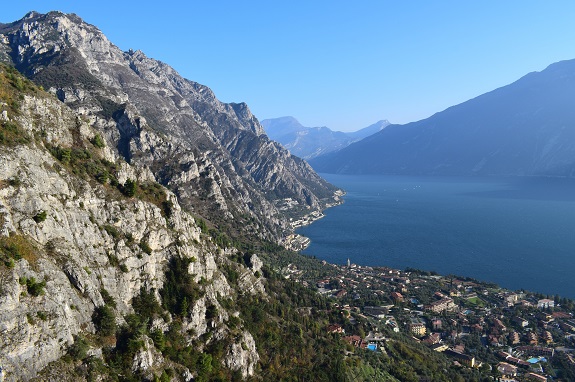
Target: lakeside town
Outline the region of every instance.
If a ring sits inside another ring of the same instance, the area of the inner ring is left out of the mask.
[[[394,341],[394,336],[403,335],[433,351],[445,354],[455,367],[479,369],[502,382],[574,380],[564,375],[575,376],[575,304],[569,299],[522,291],[512,291],[472,279],[453,276],[444,276],[413,269],[401,270],[352,264],[348,261],[346,265],[338,265],[322,262],[328,276],[315,279],[295,264],[289,264],[283,271],[284,277],[316,289],[317,293],[328,297],[333,309],[339,310],[341,320],[332,323],[324,330],[341,336],[351,349],[364,349],[385,354],[387,341]]]
[[[296,234],[295,231],[298,228],[309,225],[325,216],[321,210],[314,210],[298,218],[290,218],[291,233],[281,240],[280,244],[288,250],[292,250],[297,252],[306,249],[310,243],[310,239],[302,235]],[[291,198],[285,198],[278,202],[277,206],[280,211],[296,210],[302,206],[299,203]],[[342,197],[345,195],[345,191],[337,189],[333,195],[333,203],[326,203],[325,209],[339,205],[343,203]]]

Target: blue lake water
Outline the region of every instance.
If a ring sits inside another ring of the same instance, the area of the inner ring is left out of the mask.
[[[348,258],[355,264],[387,266],[400,269],[408,267],[470,277],[495,283],[514,290],[523,289],[549,294],[575,298],[575,181],[568,179],[540,178],[472,178],[450,177],[362,176],[322,174],[329,182],[347,191],[344,204],[327,210],[326,217],[309,226],[298,229],[298,233],[311,238],[311,245],[303,252],[334,263],[345,264]]]

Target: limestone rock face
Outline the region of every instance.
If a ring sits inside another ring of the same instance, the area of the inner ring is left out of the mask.
[[[78,16],[52,12],[45,15],[32,12],[19,21],[0,25],[0,60],[12,65],[47,92],[2,65],[0,69],[0,124],[16,129],[20,139],[10,143],[0,142],[0,363],[7,380],[52,379],[65,373],[57,367],[72,345],[82,345],[82,339],[101,335],[101,313],[114,316],[118,326],[129,325],[129,315],[134,313],[134,298],[145,295],[161,300],[163,288],[177,282],[167,277],[175,258],[188,264],[185,285],[192,290],[188,303],[167,309],[164,304],[151,320],[150,327],[161,334],[176,328],[186,346],[195,346],[199,353],[219,341],[225,344],[221,361],[231,370],[240,372],[244,377],[253,375],[259,358],[252,335],[246,331],[239,313],[232,308],[239,297],[266,299],[260,259],[252,253],[249,268],[242,264],[248,254],[239,254],[209,234],[212,227],[233,237],[262,238],[277,241],[291,229],[284,214],[303,215],[332,203],[335,188],[324,181],[305,163],[268,139],[247,105],[221,103],[209,88],[184,78],[167,65],[136,51],[122,52],[94,26],[84,23]],[[196,377],[198,372],[158,355],[153,342],[142,332],[138,332],[130,370],[152,380],[156,371],[176,369],[180,380]],[[97,359],[107,352],[104,345],[92,343],[89,354]],[[113,336],[108,346],[115,346]]]
[[[107,298],[114,298],[117,324],[122,324],[124,316],[134,312],[132,301],[142,290],[158,292],[164,287],[167,265],[174,256],[190,259],[189,273],[194,280],[204,282],[200,287],[202,297],[193,302],[182,332],[190,343],[209,331],[215,333],[212,341],[225,339],[231,333],[226,324],[229,314],[219,303],[220,296],[231,298],[243,293],[265,294],[261,281],[255,278],[252,270],[232,262],[229,258],[233,251],[219,248],[201,232],[193,216],[183,210],[176,195],[158,185],[171,205],[169,216],[157,205],[140,198],[123,196],[111,184],[102,184],[76,173],[79,168],[59,160],[48,151],[49,147],[88,147],[98,131],[89,119],[78,118],[75,112],[59,100],[45,93],[37,92],[35,96],[28,94],[23,97],[19,113],[8,119],[22,128],[22,133],[32,137],[29,143],[13,146],[0,146],[0,253],[5,264],[0,266],[0,361],[7,380],[28,380],[65,354],[79,333],[88,335],[96,331],[93,318],[96,308],[104,306]],[[114,157],[118,163],[116,176],[120,179],[135,179],[143,184],[155,178],[148,168],[126,163],[114,152],[103,147],[91,151],[91,155],[101,158]],[[166,360],[156,351],[150,339],[144,336],[141,340],[144,345],[133,358],[133,370],[143,375],[166,366]],[[232,366],[246,375],[252,374],[258,360],[257,353],[249,355],[236,349],[238,357]],[[234,267],[242,283],[233,288],[221,270],[221,266]],[[151,326],[164,332],[168,330],[169,323],[159,317]],[[218,310],[218,317],[206,318],[206,311],[212,305]],[[249,333],[242,339],[231,340],[232,348],[242,342],[249,344]],[[91,354],[102,358],[102,349],[91,349]]]
[[[162,355],[157,352],[154,347],[153,342],[148,336],[144,336],[143,340],[144,344],[143,348],[139,350],[136,354],[133,359],[132,366],[132,371],[137,372],[148,371],[156,367],[160,366],[164,363],[164,359]]]
[[[244,103],[222,104],[208,87],[181,77],[174,69],[162,62],[149,58],[142,51],[123,52],[110,42],[96,27],[86,24],[78,16],[52,12],[45,15],[31,13],[18,22],[0,27],[0,51],[4,51],[19,70],[48,89],[97,128],[111,150],[109,160],[115,155],[123,157],[127,162],[148,169],[148,174],[174,191],[183,206],[211,220],[220,227],[244,227],[244,232],[276,240],[290,229],[276,206],[279,201],[290,198],[299,204],[298,213],[324,208],[331,201],[335,188],[324,181],[304,161],[292,156],[278,144],[268,139],[261,125]]]
[[[252,336],[249,332],[243,332],[241,338],[241,343],[232,344],[229,349],[225,361],[226,366],[233,370],[237,370],[241,371],[243,378],[254,374],[253,364],[254,366],[260,358],[256,350],[255,342]]]

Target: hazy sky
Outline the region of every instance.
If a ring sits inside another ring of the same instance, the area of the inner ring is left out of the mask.
[[[453,105],[512,82],[529,72],[542,70],[553,62],[575,58],[575,0],[504,0],[402,1],[392,0],[352,1],[324,0],[258,1],[230,1],[204,0],[143,2],[139,1],[18,0],[4,3],[0,12],[0,22],[16,21],[32,9],[43,13],[53,9],[77,14],[86,21],[97,26],[121,49],[140,49],[148,56],[169,63],[185,77],[211,87],[219,99],[226,102],[246,102],[259,119],[292,115],[306,126],[327,126],[336,130],[356,130],[384,118],[394,123],[406,123],[424,118]]]

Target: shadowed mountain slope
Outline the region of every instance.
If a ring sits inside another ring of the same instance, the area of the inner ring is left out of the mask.
[[[392,125],[377,133],[338,152],[319,157],[309,162],[317,171],[331,173],[364,174],[419,174],[442,175],[518,175],[573,176],[575,168],[575,60],[554,63],[541,72],[531,73],[511,84],[447,109],[423,120],[403,125]]]

